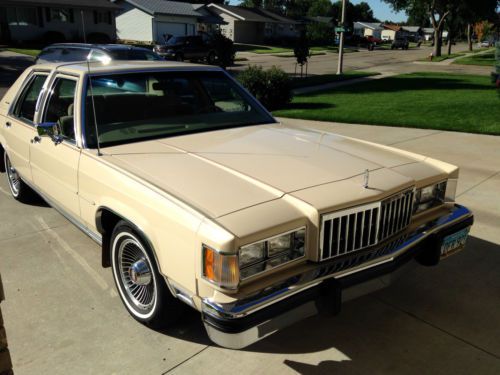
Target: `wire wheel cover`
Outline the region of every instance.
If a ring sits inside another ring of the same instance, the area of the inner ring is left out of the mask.
[[[151,309],[155,302],[156,295],[155,290],[155,283],[154,276],[151,269],[151,265],[147,256],[141,245],[137,243],[135,239],[128,238],[119,243],[118,258],[119,272],[122,284],[125,291],[132,303],[140,310],[147,310]]]
[[[19,193],[21,181],[19,176],[15,169],[11,164],[7,156],[5,162],[6,166],[7,174],[9,180],[9,184],[12,191],[15,196]]]

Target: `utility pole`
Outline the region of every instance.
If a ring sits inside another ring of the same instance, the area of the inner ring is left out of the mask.
[[[342,0],[342,5],[341,26],[342,30],[340,33],[339,49],[338,64],[337,75],[341,75],[343,72],[343,66],[344,42],[345,24],[346,6],[347,0]]]

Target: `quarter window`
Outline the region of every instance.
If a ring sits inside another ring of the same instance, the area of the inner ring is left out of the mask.
[[[36,105],[44,84],[47,78],[47,75],[38,74],[33,76],[30,82],[26,87],[22,93],[15,107],[13,114],[17,117],[21,119],[33,122],[36,110]]]
[[[74,118],[74,102],[76,87],[76,81],[63,78],[58,78],[53,86],[51,95],[48,99],[43,122],[51,122],[56,124],[56,128],[59,134],[68,140],[75,141]]]

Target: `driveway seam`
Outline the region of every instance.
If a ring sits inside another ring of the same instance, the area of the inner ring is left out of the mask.
[[[204,351],[211,346],[208,345],[196,353],[184,360],[179,363],[166,371],[167,372],[162,373],[162,375],[168,374],[169,373],[175,369],[179,367]]]
[[[486,354],[491,356],[500,361],[500,356],[481,347],[467,340],[460,337],[455,334],[444,329],[424,319],[419,317],[415,314],[405,310],[395,305],[390,303],[379,297],[375,298],[382,303],[399,311],[433,328],[470,346]]]
[[[461,193],[456,196],[459,197],[467,193],[476,188],[484,183],[500,174],[500,171],[496,171],[498,172],[495,172],[483,180],[469,188]]]
[[[71,224],[69,223],[65,223],[67,224],[63,224],[54,226],[47,228],[45,228],[28,233],[23,234],[19,235],[16,235],[5,238],[1,238],[0,241],[0,243],[11,240],[25,237],[42,233],[52,229],[60,228]]]
[[[389,146],[397,145],[398,144],[408,142],[422,138],[423,138],[439,134],[445,132],[443,131],[435,131],[428,134],[418,136],[404,140],[398,141],[392,143],[386,144]],[[414,128],[417,129],[419,128]],[[421,129],[424,130],[426,129]]]

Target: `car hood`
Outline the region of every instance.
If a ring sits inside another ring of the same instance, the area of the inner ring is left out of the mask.
[[[104,157],[108,161],[184,201],[211,218],[215,218],[291,194],[298,194],[302,191],[310,192],[312,188],[350,179],[354,176],[364,175],[366,170],[371,171],[389,170],[402,165],[420,162],[417,156],[396,152],[385,148],[333,134],[284,126],[280,124],[269,124],[220,130],[110,147],[103,149]],[[392,184],[408,184],[408,177],[391,172]],[[362,185],[354,188],[362,190]]]

